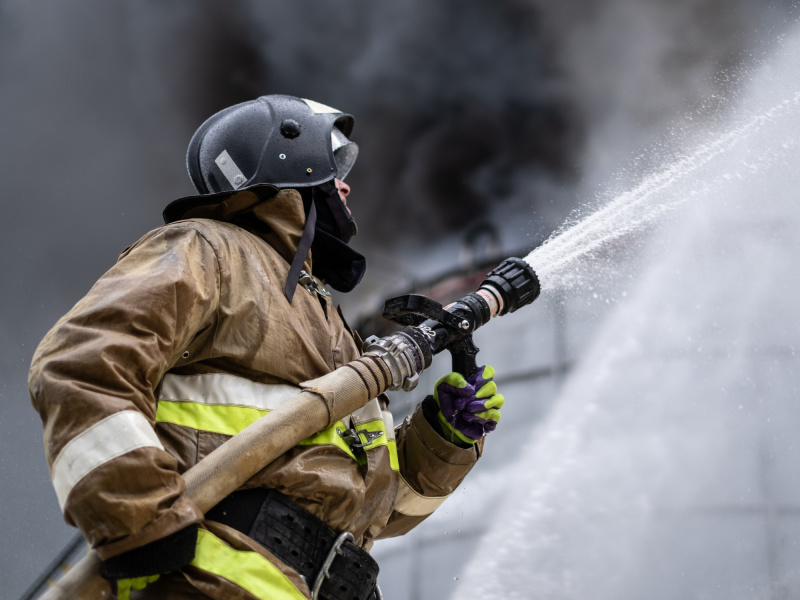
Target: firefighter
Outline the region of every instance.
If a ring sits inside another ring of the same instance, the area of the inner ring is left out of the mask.
[[[487,366],[468,380],[454,372],[442,378],[416,411],[395,429],[383,395],[331,427],[307,439],[269,465],[204,516],[185,494],[181,474],[264,414],[297,396],[299,383],[321,376],[359,357],[360,339],[333,304],[328,289],[349,292],[361,281],[366,260],[347,244],[356,231],[345,180],[359,149],[350,139],[354,118],[318,102],[274,94],[230,107],[210,117],[191,138],[186,165],[198,194],[172,202],[164,211],[166,225],[150,232],[122,253],[118,261],[46,336],[34,354],[29,381],[32,402],[43,419],[45,450],[60,507],[68,524],[78,527],[102,560],[102,572],[120,598],[379,599],[378,568],[368,552],[375,539],[404,534],[431,514],[456,488],[481,455],[484,435],[495,427],[502,402]]]

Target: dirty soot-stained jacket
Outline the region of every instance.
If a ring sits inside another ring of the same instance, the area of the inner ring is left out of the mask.
[[[306,221],[298,192],[260,186],[233,194],[221,203],[188,211],[185,219],[152,231],[123,253],[119,260],[46,336],[34,355],[29,382],[32,401],[43,419],[45,450],[58,500],[67,522],[79,528],[104,561],[200,522],[196,560],[146,588],[140,598],[193,597],[199,591],[213,598],[311,597],[308,587],[299,575],[252,539],[224,525],[207,520],[184,494],[182,473],[263,414],[297,395],[299,383],[321,376],[358,357],[358,346],[332,301],[298,288],[291,305],[283,294],[288,268]],[[457,486],[476,461],[481,448],[461,449],[447,442],[429,425],[420,408],[395,429],[382,396],[331,428],[309,438],[261,471],[245,487],[266,487],[281,492],[337,530],[353,533],[356,543],[368,549],[375,538],[404,534],[430,514]],[[352,427],[385,432],[363,450],[352,450],[336,430]],[[313,257],[309,255],[303,268],[311,273]]]

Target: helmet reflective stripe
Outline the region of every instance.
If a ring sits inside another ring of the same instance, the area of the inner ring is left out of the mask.
[[[349,140],[337,127],[334,127],[331,132],[332,145],[332,149],[334,153],[339,149],[351,142]]]
[[[341,111],[337,109],[328,106],[308,99],[302,99],[309,107],[315,114],[336,113],[341,113]]]
[[[215,160],[215,162],[234,190],[238,189],[246,183],[246,178],[242,172],[225,149]]]

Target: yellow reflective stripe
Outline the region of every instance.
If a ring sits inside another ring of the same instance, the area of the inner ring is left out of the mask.
[[[158,404],[156,415],[156,422],[170,423],[188,427],[199,430],[229,435],[235,435],[270,411],[247,407],[223,405],[209,405],[190,402],[176,402],[160,400]]]
[[[203,404],[192,402],[179,402],[160,400],[156,412],[156,422],[174,424],[198,430],[234,436],[270,411],[241,406]],[[339,431],[344,432],[347,428],[341,420],[334,425],[319,432],[300,442],[300,446],[321,445],[332,445],[340,449],[354,460],[359,460]],[[356,431],[382,432],[383,434],[363,449],[368,450],[385,445],[389,449],[391,469],[399,471],[399,465],[395,441],[388,438],[384,421],[379,419],[355,425]]]
[[[338,421],[333,425],[311,436],[300,442],[300,446],[315,445],[333,445],[340,449],[350,456],[353,460],[357,460],[355,455],[345,440],[339,435],[339,431],[344,432],[347,428],[342,421]]]
[[[286,576],[266,558],[255,552],[236,550],[206,530],[199,530],[195,556],[190,565],[223,578],[238,586],[261,600],[305,600],[306,596],[296,588]]]
[[[386,445],[388,441],[387,439],[385,425],[383,421],[379,419],[378,419],[355,425],[355,429],[358,431],[382,432],[383,434],[364,447],[365,450],[375,448],[379,446]]]
[[[390,465],[392,470],[399,472],[400,468],[399,465],[399,461],[397,453],[396,441],[391,439],[388,443],[388,447],[390,460]]]
[[[392,470],[399,471],[399,462],[397,456],[397,451],[395,439],[388,439],[385,422],[381,419],[377,419],[355,425],[357,431],[381,432],[384,434],[374,440],[362,449],[369,450],[381,446],[387,446],[390,458],[390,465]]]

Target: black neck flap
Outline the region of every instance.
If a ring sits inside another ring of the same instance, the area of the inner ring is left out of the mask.
[[[340,292],[349,292],[356,287],[363,277],[366,270],[366,258],[339,239],[317,228],[312,246],[313,272],[315,276],[325,281],[326,285]]]
[[[347,244],[357,231],[355,222],[340,197],[339,192],[333,180],[314,186],[312,192],[313,202],[317,207],[319,214],[317,228],[335,236]]]

